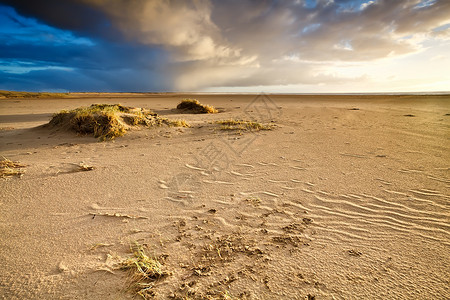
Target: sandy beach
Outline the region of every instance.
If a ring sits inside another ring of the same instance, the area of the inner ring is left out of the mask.
[[[450,299],[450,96],[378,95],[337,95],[141,94],[72,94],[62,99],[0,99],[0,155],[25,166],[23,175],[0,179],[0,299],[139,299],[130,289],[129,273],[116,267],[118,262],[132,255],[130,248],[135,242],[160,261],[167,275],[153,283],[152,292],[156,299]],[[58,111],[90,105],[94,103],[110,103],[150,109],[166,118],[186,120],[192,127],[137,128],[112,141],[100,142],[94,137],[42,126]],[[228,119],[256,120],[273,126],[272,130],[240,133],[220,129],[214,121]],[[174,109],[183,98],[194,98],[219,110],[218,114],[187,114]],[[79,171],[80,164],[94,167],[88,171]]]

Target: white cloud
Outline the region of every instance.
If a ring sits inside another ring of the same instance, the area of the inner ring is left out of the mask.
[[[364,10],[365,9],[376,2],[377,1],[371,1],[363,3],[360,5],[360,10]]]
[[[193,90],[211,86],[246,86],[276,83],[282,85],[331,83],[342,80],[369,78],[380,80],[379,70],[376,66],[381,61],[400,59],[406,55],[419,54],[429,47],[427,43],[438,38],[443,41],[450,39],[450,30],[444,25],[450,23],[450,1],[444,0],[423,1],[417,0],[375,0],[362,2],[318,0],[315,6],[305,5],[305,1],[293,1],[209,0],[167,1],[160,0],[142,1],[118,0],[112,3],[107,0],[85,0],[108,13],[116,26],[130,38],[145,44],[161,46],[169,52],[173,61],[172,74],[176,88]],[[340,66],[352,61],[358,64],[351,75],[334,66]],[[401,78],[407,76],[399,70],[387,76]],[[324,63],[330,66],[329,72],[322,72],[319,66]],[[436,30],[440,25],[444,29]]]

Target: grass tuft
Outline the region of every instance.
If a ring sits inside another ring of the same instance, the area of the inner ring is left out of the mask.
[[[222,130],[228,130],[247,131],[254,131],[267,130],[271,130],[273,129],[273,125],[265,125],[258,122],[251,121],[239,120],[230,119],[228,120],[224,120],[216,121],[216,123],[222,125],[220,128]]]
[[[167,123],[168,126],[173,127],[188,127],[186,128],[192,127],[184,120],[168,120]]]
[[[174,121],[161,117],[149,110],[138,108],[127,107],[119,104],[92,104],[91,106],[78,108],[69,111],[64,109],[58,113],[54,114],[48,125],[53,127],[57,126],[61,127],[65,127],[80,134],[92,134],[101,140],[110,140],[124,135],[131,127],[139,125],[149,127],[167,125],[167,126],[190,127],[184,120]]]
[[[145,299],[151,298],[155,296],[155,292],[153,288],[156,281],[170,275],[168,272],[164,271],[161,263],[155,258],[150,257],[146,254],[142,245],[135,243],[131,249],[134,255],[134,256],[123,261],[120,266],[121,269],[130,271],[132,287],[138,295]]]
[[[199,114],[200,113],[218,113],[218,110],[213,107],[213,106],[201,104],[198,100],[194,99],[184,99],[177,105],[177,109],[180,109]]]
[[[21,177],[23,176],[24,172],[24,170],[20,168],[26,167],[18,162],[14,162],[4,157],[0,161],[0,178],[6,178],[14,176]]]
[[[55,93],[39,92],[41,93],[33,92],[22,92],[10,91],[0,90],[0,98],[61,98],[66,97],[70,94],[66,93]]]

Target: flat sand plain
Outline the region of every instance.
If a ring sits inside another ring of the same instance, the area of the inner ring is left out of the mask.
[[[319,96],[272,95],[92,94],[73,94],[69,99],[0,99],[0,155],[26,165],[23,178],[0,179],[0,296],[4,299],[133,299],[128,273],[117,269],[117,262],[131,255],[129,246],[136,242],[146,247],[149,254],[159,259],[170,275],[154,283],[155,299],[315,299],[450,299],[450,96]],[[172,128],[136,129],[113,141],[100,142],[95,138],[42,127],[56,111],[89,105],[93,103],[114,103],[150,109],[166,117],[187,120],[192,128]],[[232,118],[257,120],[275,125],[274,130],[242,133],[221,130],[213,121]],[[182,98],[194,98],[218,108],[221,113],[206,115],[183,114],[174,109]],[[81,172],[77,168],[80,163],[93,166],[93,171]]]

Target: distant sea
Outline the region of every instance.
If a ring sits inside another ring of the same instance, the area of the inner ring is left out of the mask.
[[[326,95],[378,95],[450,95],[450,91],[438,91],[436,92],[384,92],[362,93],[292,93],[262,92],[259,93],[255,92],[163,92],[160,94],[165,94],[165,93],[169,94],[173,93],[178,94],[188,94],[207,95],[211,94],[224,95],[253,95],[257,94],[278,95]]]

